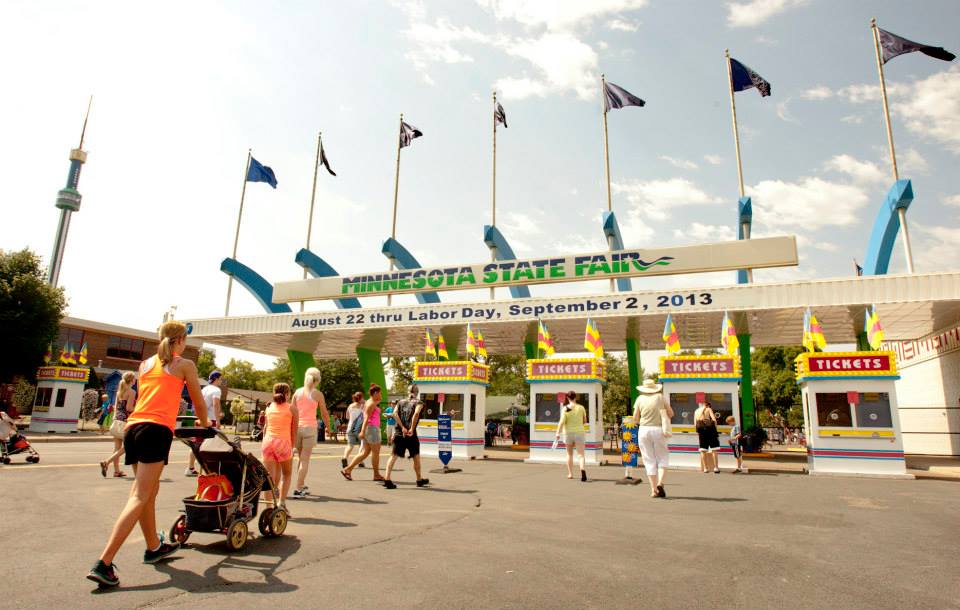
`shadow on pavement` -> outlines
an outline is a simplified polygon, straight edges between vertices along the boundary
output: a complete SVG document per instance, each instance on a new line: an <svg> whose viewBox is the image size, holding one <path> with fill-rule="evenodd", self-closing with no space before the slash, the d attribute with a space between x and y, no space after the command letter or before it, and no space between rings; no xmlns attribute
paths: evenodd
<svg viewBox="0 0 960 610"><path fill-rule="evenodd" d="M667 500L686 500L695 501L718 502L724 503L735 502L742 502L747 501L746 498L735 498L713 497L691 496L684 496L668 495Z"/></svg>
<svg viewBox="0 0 960 610"><path fill-rule="evenodd" d="M474 494L478 493L478 490L465 490L431 487L418 488L423 491L437 493L469 494ZM411 483L409 484L398 484L398 487L412 487L416 484Z"/></svg>
<svg viewBox="0 0 960 610"><path fill-rule="evenodd" d="M373 500L366 498L337 498L328 496L310 495L303 498L297 498L295 501L291 499L291 506L303 501L316 502L334 502L369 505L377 505L388 504L384 501Z"/></svg>
<svg viewBox="0 0 960 610"><path fill-rule="evenodd" d="M350 527L357 527L356 523L323 519L324 518L308 517L301 518L297 517L291 518L291 522L298 525L313 525L330 526L339 528Z"/></svg>

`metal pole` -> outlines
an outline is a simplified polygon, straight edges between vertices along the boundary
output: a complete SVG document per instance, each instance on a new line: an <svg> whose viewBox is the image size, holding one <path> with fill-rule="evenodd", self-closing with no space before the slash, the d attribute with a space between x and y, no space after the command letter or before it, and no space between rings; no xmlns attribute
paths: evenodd
<svg viewBox="0 0 960 610"><path fill-rule="evenodd" d="M312 230L312 223L315 200L318 170L320 159L320 152L322 144L322 132L318 132L318 141L314 168L313 181L310 204L307 228L306 249L310 249ZM303 268L303 279L307 279L308 273L306 267ZM302 313L305 308L305 301L300 301L300 309Z"/></svg>
<svg viewBox="0 0 960 610"><path fill-rule="evenodd" d="M236 261L239 234L245 196L245 191L252 153L252 149L248 149L248 156L245 165L241 197L235 234L235 239L232 254L232 258ZM229 317L229 311L232 289L233 278L231 274L228 278L228 286L225 309L225 317Z"/></svg>
<svg viewBox="0 0 960 610"><path fill-rule="evenodd" d="M394 196L392 222L391 237L395 240L396 232L397 213L398 203L398 190L400 166L401 140L401 136L403 128L403 115L401 112L397 143L397 152L395 178ZM387 306L392 305L392 294L387 294ZM394 269L394 262L391 258L389 269L392 273Z"/></svg>
<svg viewBox="0 0 960 610"><path fill-rule="evenodd" d="M493 113L492 118L493 126L492 173L492 220L491 225L496 228L496 146L497 124L496 114L497 110L496 91L493 91ZM488 293L491 300L495 300L495 289L491 286ZM491 262L496 262L496 248L491 249Z"/></svg>
<svg viewBox="0 0 960 610"><path fill-rule="evenodd" d="M604 148L605 170L608 211L612 211L612 204L611 183L609 157L607 111L605 101L605 75L601 74L601 93L600 97L601 103L602 119L604 140ZM611 293L615 291L615 282L612 278L609 283Z"/></svg>
<svg viewBox="0 0 960 610"><path fill-rule="evenodd" d="M738 177L739 198L743 198L745 195L740 142L734 95L732 73L729 50L725 48L725 55L727 66L730 101L731 105L733 131L735 143L735 149ZM743 227L744 239L750 239L750 227L748 223L743 223ZM752 269L746 269L747 280L748 284L753 282L753 276Z"/></svg>
<svg viewBox="0 0 960 610"><path fill-rule="evenodd" d="M880 43L876 18L872 18L871 23L880 83L886 130L891 162L892 173L895 181L899 181L899 175L891 124ZM914 268L911 244L904 209L898 208L898 214L903 234L903 240L906 260L909 273L914 274Z"/></svg>

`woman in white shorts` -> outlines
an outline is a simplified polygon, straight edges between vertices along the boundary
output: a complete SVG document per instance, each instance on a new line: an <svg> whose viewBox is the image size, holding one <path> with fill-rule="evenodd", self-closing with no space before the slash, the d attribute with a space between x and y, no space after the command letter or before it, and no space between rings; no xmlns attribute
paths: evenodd
<svg viewBox="0 0 960 610"><path fill-rule="evenodd" d="M299 462L297 474L297 483L293 494L293 498L302 498L307 496L308 488L306 484L306 477L309 470L312 451L317 442L318 430L317 412L320 411L324 421L329 421L324 394L316 388L321 379L321 373L317 368L311 367L305 373L304 385L293 394L292 402L298 413L298 432L295 440L295 449Z"/></svg>
<svg viewBox="0 0 960 610"><path fill-rule="evenodd" d="M567 478L573 479L572 467L574 449L578 452L581 482L585 482L587 478L585 470L585 429L586 411L584 407L576 402L576 392L570 391L561 396L563 408L557 429L556 437L558 441L563 433L567 457L566 465L568 473Z"/></svg>
<svg viewBox="0 0 960 610"><path fill-rule="evenodd" d="M656 383L648 377L638 389L640 394L634 404L633 418L638 424L638 441L644 466L651 488L651 498L665 498L666 494L663 486L666 468L669 464L669 451L663 429L664 419L668 420L673 417L673 410L662 395L662 385Z"/></svg>

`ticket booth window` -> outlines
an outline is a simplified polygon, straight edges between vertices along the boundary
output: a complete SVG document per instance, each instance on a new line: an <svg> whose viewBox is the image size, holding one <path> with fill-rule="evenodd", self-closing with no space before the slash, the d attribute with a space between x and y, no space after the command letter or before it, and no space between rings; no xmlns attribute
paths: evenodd
<svg viewBox="0 0 960 610"><path fill-rule="evenodd" d="M733 414L733 410L732 395L728 393L707 393L706 398L711 404L717 420L718 424L722 425L726 425L726 419Z"/></svg>
<svg viewBox="0 0 960 610"><path fill-rule="evenodd" d="M889 396L888 392L862 392L860 395L860 402L856 406L857 423L859 427L870 427L889 428L893 427Z"/></svg>
<svg viewBox="0 0 960 610"><path fill-rule="evenodd" d="M551 422L555 423L559 422L561 406L555 393L537 393L535 396L535 407L536 421L546 423Z"/></svg>
<svg viewBox="0 0 960 610"><path fill-rule="evenodd" d="M52 388L38 388L35 401L35 406L40 406L47 407L50 405L52 396Z"/></svg>
<svg viewBox="0 0 960 610"><path fill-rule="evenodd" d="M450 415L453 421L463 421L464 417L464 398L462 394L446 394L444 404L444 413ZM433 393L431 394L422 394L420 399L424 402L424 407L422 411L421 419L436 420L440 412L439 394Z"/></svg>
<svg viewBox="0 0 960 610"><path fill-rule="evenodd" d="M669 401L674 414L670 422L675 425L693 425L695 412L698 406L696 402L696 395L692 393L671 393L669 396Z"/></svg>
<svg viewBox="0 0 960 610"><path fill-rule="evenodd" d="M818 421L819 427L853 427L852 415L847 393L817 393L816 398Z"/></svg>
<svg viewBox="0 0 960 610"><path fill-rule="evenodd" d="M67 392L65 388L59 388L57 391L55 403L55 407L62 407L65 405L66 397Z"/></svg>
<svg viewBox="0 0 960 610"><path fill-rule="evenodd" d="M476 422L477 399L477 395L470 393L470 422Z"/></svg>

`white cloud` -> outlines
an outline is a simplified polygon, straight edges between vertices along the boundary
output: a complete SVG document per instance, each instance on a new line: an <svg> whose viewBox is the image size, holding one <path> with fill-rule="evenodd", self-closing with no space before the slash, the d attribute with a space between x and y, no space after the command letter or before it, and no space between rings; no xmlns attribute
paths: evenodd
<svg viewBox="0 0 960 610"><path fill-rule="evenodd" d="M788 98L777 103L776 108L777 116L783 121L787 122L800 123L792 114L789 110L788 105L792 98Z"/></svg>
<svg viewBox="0 0 960 610"><path fill-rule="evenodd" d="M709 164L714 165L720 165L723 161L723 157L719 155L711 154L705 154L704 158Z"/></svg>
<svg viewBox="0 0 960 610"><path fill-rule="evenodd" d="M943 200L945 204L951 206L960 207L960 194L956 194L958 195L954 195L946 197Z"/></svg>
<svg viewBox="0 0 960 610"><path fill-rule="evenodd" d="M825 169L846 174L856 183L861 184L886 183L887 179L887 175L875 163L868 161L861 161L847 154L841 154L833 157L824 164Z"/></svg>
<svg viewBox="0 0 960 610"><path fill-rule="evenodd" d="M834 95L834 91L828 87L823 85L816 85L801 94L801 98L809 100L822 100L830 98Z"/></svg>
<svg viewBox="0 0 960 610"><path fill-rule="evenodd" d="M905 88L905 93L909 90L909 95L897 96L898 100L894 104L895 114L904 120L909 130L915 133L939 142L954 153L960 153L960 69L954 67L917 81Z"/></svg>
<svg viewBox="0 0 960 610"><path fill-rule="evenodd" d="M818 229L825 226L854 224L863 220L857 212L870 202L864 190L858 186L838 183L814 177L805 177L793 182L774 180L763 181L747 189L754 201L755 210L762 215L764 225L775 229L794 228Z"/></svg>
<svg viewBox="0 0 960 610"><path fill-rule="evenodd" d="M516 21L528 27L544 26L549 30L564 30L574 28L589 22L596 18L641 8L647 4L647 0L591 0L587 2L580 0L477 0L479 5L493 13L496 18L502 20L507 19Z"/></svg>
<svg viewBox="0 0 960 610"><path fill-rule="evenodd" d="M911 235L914 239L914 245L913 249L918 272L933 272L945 270L954 270L960 267L960 228L956 227L934 226L913 222L911 226Z"/></svg>
<svg viewBox="0 0 960 610"><path fill-rule="evenodd" d="M720 203L721 199L709 195L694 183L684 178L670 178L672 179L643 181L631 180L623 182L614 182L612 186L614 193L624 194L633 207L632 210L657 220L663 220L669 217L670 209L683 206L696 205L706 205Z"/></svg>
<svg viewBox="0 0 960 610"><path fill-rule="evenodd" d="M670 156L664 155L660 155L659 159L663 160L678 168L696 170L699 166L694 162L689 160L676 158Z"/></svg>
<svg viewBox="0 0 960 610"><path fill-rule="evenodd" d="M853 124L862 124L865 118L861 115L847 115L839 119L843 122Z"/></svg>
<svg viewBox="0 0 960 610"><path fill-rule="evenodd" d="M877 101L881 100L881 93L879 85L863 84L855 84L840 89L837 94L851 103L858 104ZM888 84L888 94L891 94L893 88Z"/></svg>
<svg viewBox="0 0 960 610"><path fill-rule="evenodd" d="M761 24L771 18L790 9L804 4L806 0L750 0L742 2L727 2L727 23L729 27L753 27Z"/></svg>
<svg viewBox="0 0 960 610"><path fill-rule="evenodd" d="M431 25L424 22L413 22L404 33L417 46L405 55L412 61L419 71L424 71L429 63L443 63L452 64L470 62L474 61L473 57L455 47L454 43L466 42L479 43L490 43L492 38L468 27L458 27L452 24L448 20L441 18Z"/></svg>
<svg viewBox="0 0 960 610"><path fill-rule="evenodd" d="M774 46L779 44L778 40L768 37L764 35L759 35L754 38L754 42L758 44L770 46Z"/></svg>
<svg viewBox="0 0 960 610"><path fill-rule="evenodd" d="M922 156L920 152L913 148L908 148L897 151L897 158L898 166L902 174L917 175L924 175L929 174L929 165L926 159Z"/></svg>
<svg viewBox="0 0 960 610"><path fill-rule="evenodd" d="M607 22L607 27L611 30L627 32L636 32L639 28L639 24L636 22L624 20L625 19L616 18Z"/></svg>
<svg viewBox="0 0 960 610"><path fill-rule="evenodd" d="M505 97L515 99L533 96L541 96L573 90L582 99L589 99L597 94L596 70L598 62L598 55L590 46L571 34L563 32L554 33L548 32L540 37L509 42L505 47L506 53L529 60L540 73L536 79L526 76L521 78L509 77L499 79L496 84L497 89L502 90Z"/></svg>
<svg viewBox="0 0 960 610"><path fill-rule="evenodd" d="M737 240L737 234L733 226L721 225L710 225L697 222L693 223L681 229L674 229L673 233L675 238L681 243L711 243Z"/></svg>

